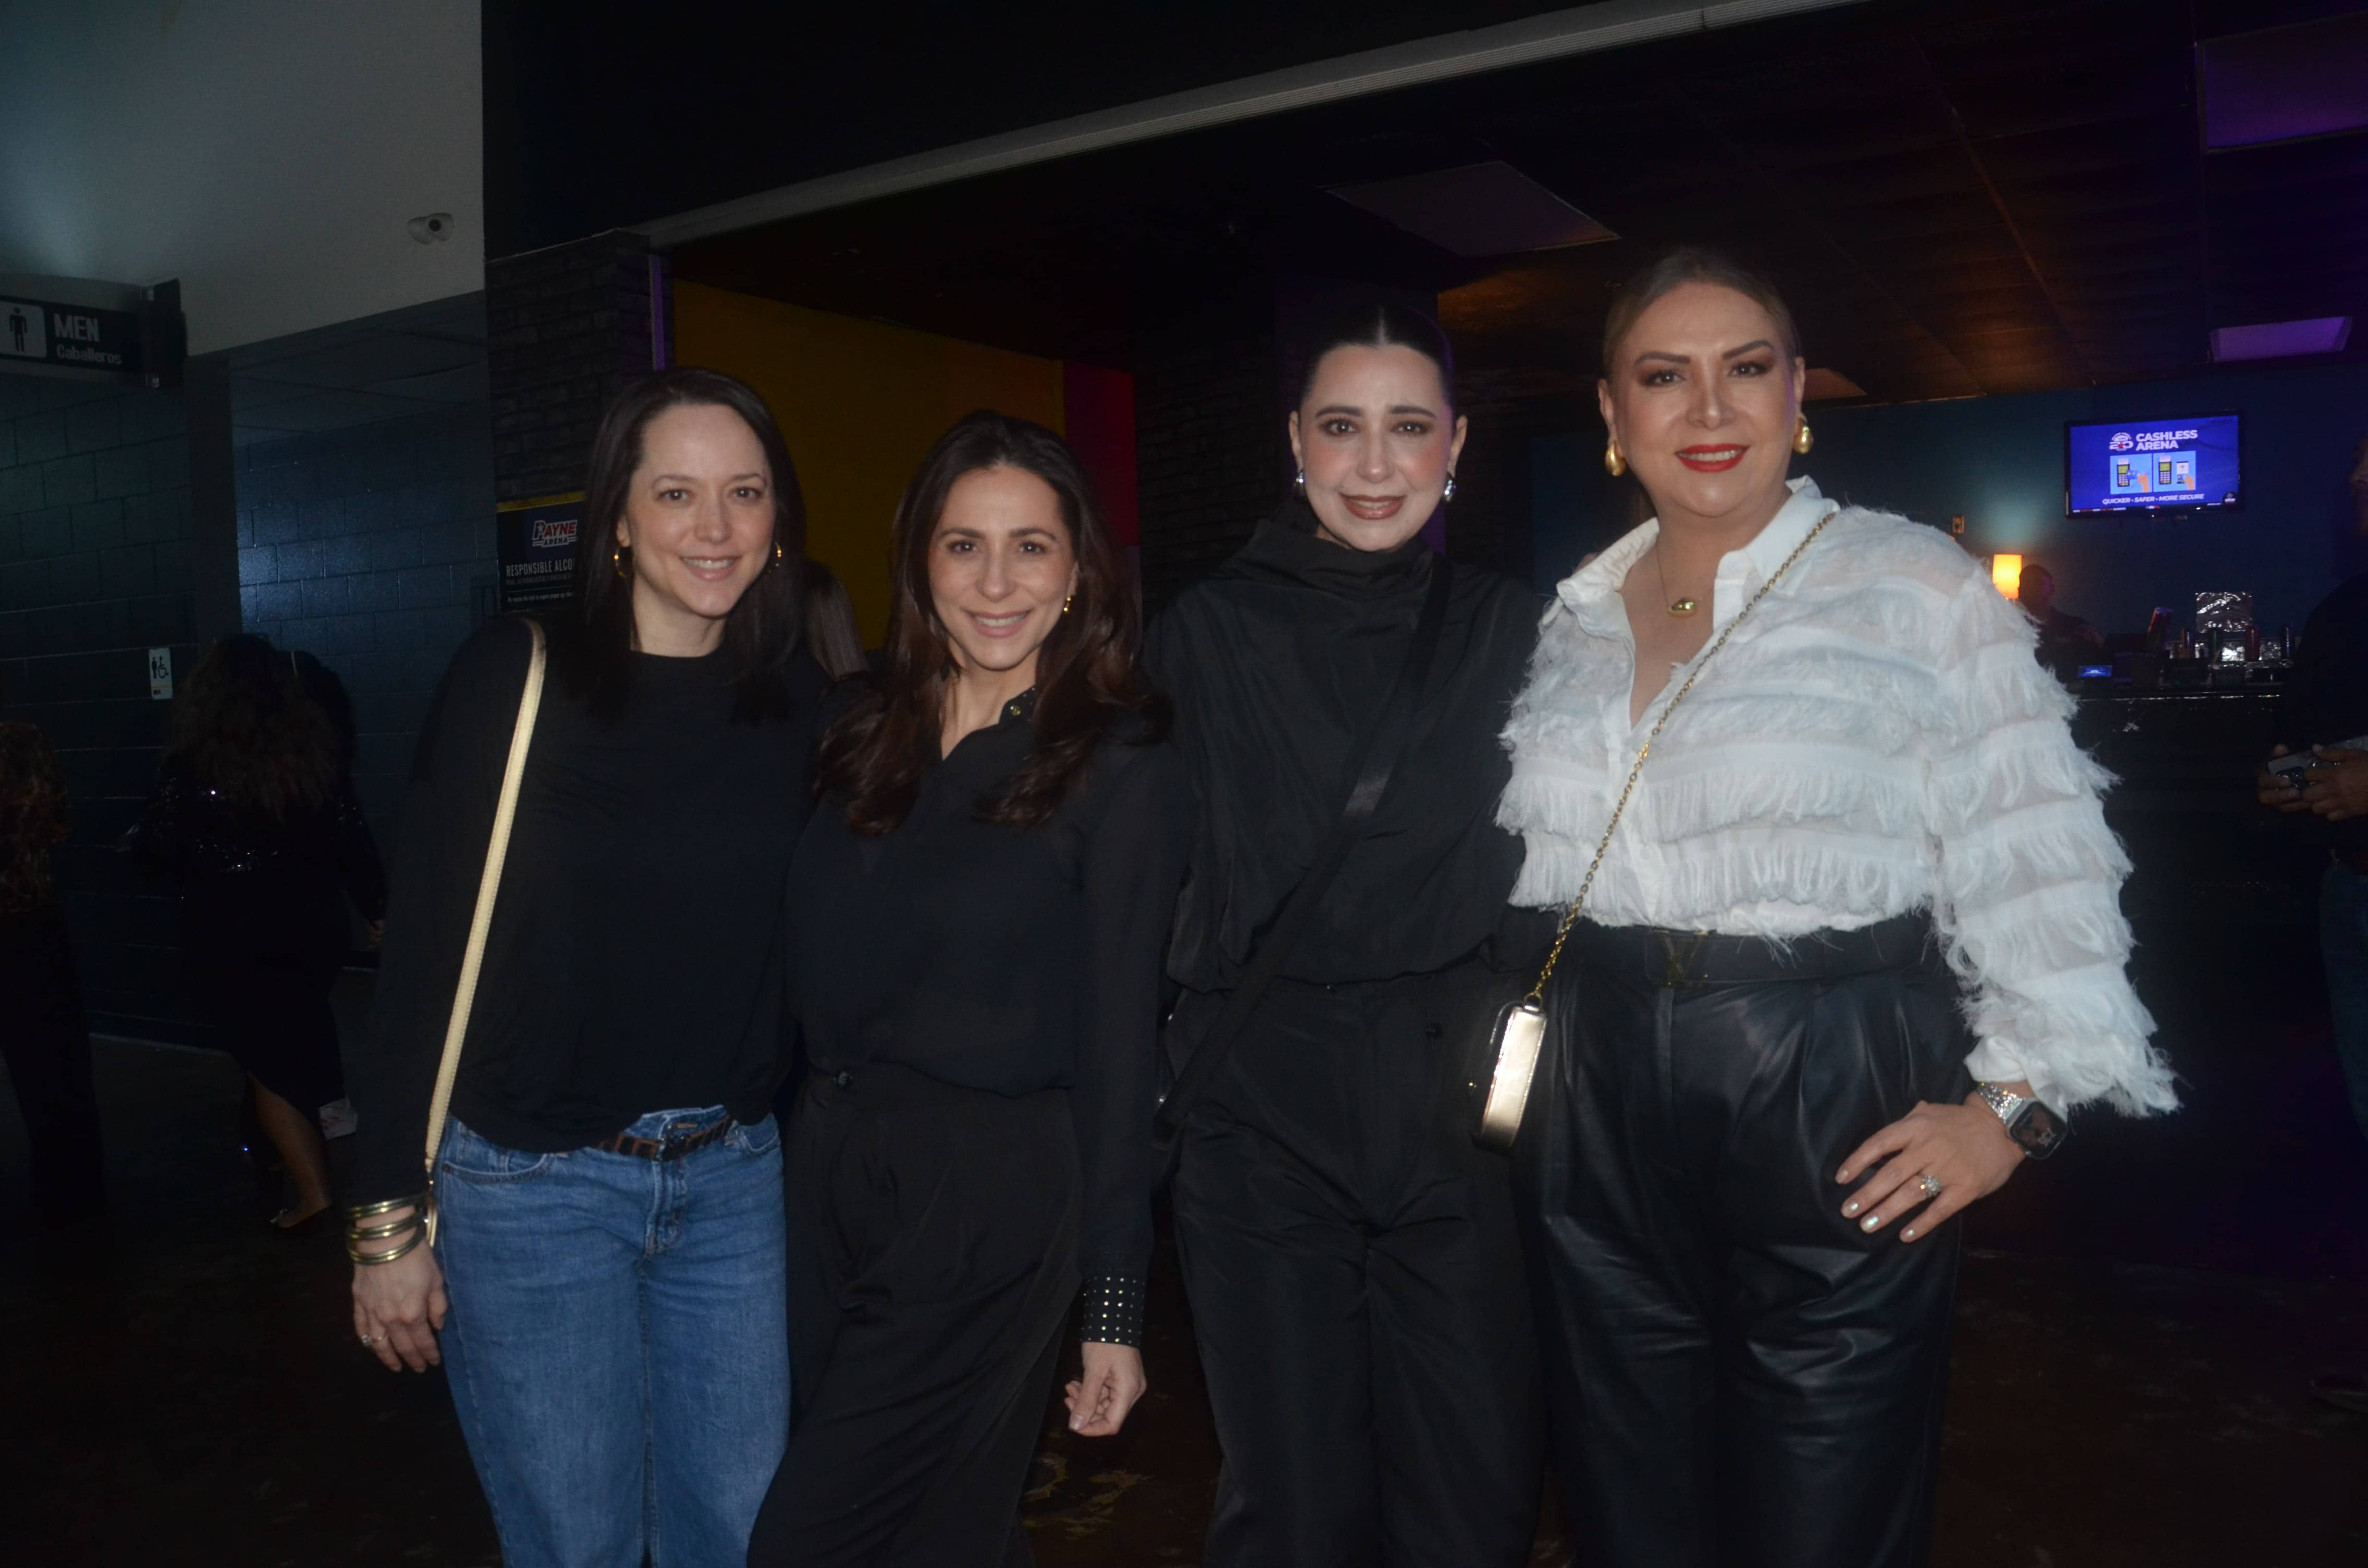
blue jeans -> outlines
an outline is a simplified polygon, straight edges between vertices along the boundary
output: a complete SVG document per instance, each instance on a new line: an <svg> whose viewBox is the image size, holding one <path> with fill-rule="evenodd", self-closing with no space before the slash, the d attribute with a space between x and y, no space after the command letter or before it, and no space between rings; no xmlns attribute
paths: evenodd
<svg viewBox="0 0 2368 1568"><path fill-rule="evenodd" d="M743 1568L749 1533L785 1444L789 1410L781 1166L778 1128L770 1117L671 1163L595 1150L541 1154L504 1149L452 1120L439 1155L440 1256L450 1303L441 1347L457 1412L499 1535L507 1568L641 1568L645 1551L654 1568ZM715 1108L648 1114L626 1131L642 1137L678 1136L723 1119Z"/></svg>
<svg viewBox="0 0 2368 1568"><path fill-rule="evenodd" d="M2320 903L2320 937L2324 971L2330 1000L2335 1044L2349 1087L2351 1108L2363 1134L2368 1134L2368 877L2340 864L2329 866L2323 878Z"/></svg>

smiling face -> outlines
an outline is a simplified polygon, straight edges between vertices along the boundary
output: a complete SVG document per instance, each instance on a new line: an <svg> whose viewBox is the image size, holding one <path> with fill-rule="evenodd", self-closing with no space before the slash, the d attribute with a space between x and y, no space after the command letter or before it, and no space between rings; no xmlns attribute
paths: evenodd
<svg viewBox="0 0 2368 1568"><path fill-rule="evenodd" d="M1031 678L1038 651L1057 623L1079 577L1075 547L1057 494L1045 481L1019 468L1001 466L965 472L950 489L927 555L932 607L949 639L957 670L964 674L1021 672Z"/></svg>
<svg viewBox="0 0 2368 1568"><path fill-rule="evenodd" d="M616 542L630 551L635 646L644 652L672 656L695 656L712 652L720 641L724 619L759 574L771 564L776 522L772 478L759 437L735 412L718 404L671 406L650 420L642 436L642 450L615 532Z"/></svg>
<svg viewBox="0 0 2368 1568"><path fill-rule="evenodd" d="M1290 435L1293 453L1305 476L1304 492L1324 539L1364 551L1388 551L1409 540L1431 518L1463 447L1467 421L1452 413L1438 364L1415 348L1393 345L1382 347L1345 346L1331 349L1319 362L1301 407L1291 415Z"/></svg>
<svg viewBox="0 0 2368 1568"><path fill-rule="evenodd" d="M1679 285L1644 310L1619 346L1612 372L1599 385L1600 406L1611 434L1665 522L1696 519L1713 523L1763 509L1770 516L1782 501L1805 369L1801 359L1788 355L1782 329L1763 307L1747 295L1716 284L1695 282Z"/></svg>

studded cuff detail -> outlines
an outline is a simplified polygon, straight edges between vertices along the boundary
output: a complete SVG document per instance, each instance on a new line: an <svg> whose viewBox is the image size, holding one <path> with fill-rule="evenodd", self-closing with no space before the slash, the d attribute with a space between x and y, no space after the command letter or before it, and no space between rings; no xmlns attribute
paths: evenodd
<svg viewBox="0 0 2368 1568"><path fill-rule="evenodd" d="M1111 1274L1089 1276L1083 1289L1079 1336L1083 1341L1140 1346L1144 1321L1144 1281L1138 1278Z"/></svg>

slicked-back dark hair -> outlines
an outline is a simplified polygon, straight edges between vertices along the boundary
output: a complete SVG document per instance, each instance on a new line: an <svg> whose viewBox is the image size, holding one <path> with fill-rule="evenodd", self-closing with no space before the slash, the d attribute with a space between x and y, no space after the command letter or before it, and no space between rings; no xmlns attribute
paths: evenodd
<svg viewBox="0 0 2368 1568"><path fill-rule="evenodd" d="M1087 476L1069 446L1054 431L1023 419L982 410L962 419L939 439L910 483L897 509L893 538L894 595L885 642L885 667L864 695L834 723L822 743L816 771L816 794L843 801L846 821L860 835L887 835L909 814L924 774L936 759L944 703L955 666L948 632L937 612L929 582L929 553L954 484L968 474L1007 467L1032 474L1053 491L1078 564L1073 602L1038 650L1034 754L998 795L982 803L980 817L990 823L1023 828L1042 823L1059 807L1099 743L1123 717L1140 714L1147 721L1133 738L1151 738L1166 732L1167 706L1143 685L1137 668L1142 616L1134 589Z"/></svg>
<svg viewBox="0 0 2368 1568"><path fill-rule="evenodd" d="M1762 273L1726 254L1704 245L1680 244L1662 253L1625 280L1607 311L1601 348L1603 375L1614 376L1618 353L1635 323L1652 304L1681 286L1697 282L1728 289L1755 301L1769 314L1777 327L1787 361L1802 357L1801 339L1793 315L1774 283Z"/></svg>
<svg viewBox="0 0 2368 1568"><path fill-rule="evenodd" d="M1430 359L1439 370L1451 418L1458 397L1453 350L1442 327L1430 315L1380 294L1349 300L1320 319L1319 325L1296 344L1298 370L1296 404L1304 404L1312 392L1322 360L1338 347L1408 347Z"/></svg>
<svg viewBox="0 0 2368 1568"><path fill-rule="evenodd" d="M576 615L555 629L555 662L568 683L603 718L620 715L630 683L634 636L631 581L617 572L615 533L629 499L632 478L643 460L647 428L661 414L677 407L718 406L735 413L757 437L769 469L774 517L772 540L779 560L761 570L725 619L723 642L737 675L736 718L752 719L785 712L791 704L789 673L803 649L805 508L796 471L777 423L761 397L743 381L710 369L677 368L642 377L619 392L606 410L594 441L575 562Z"/></svg>

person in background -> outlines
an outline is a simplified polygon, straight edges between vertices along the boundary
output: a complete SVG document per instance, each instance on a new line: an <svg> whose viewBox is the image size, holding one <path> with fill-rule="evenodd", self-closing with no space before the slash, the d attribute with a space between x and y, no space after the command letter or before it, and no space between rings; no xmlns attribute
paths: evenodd
<svg viewBox="0 0 2368 1568"><path fill-rule="evenodd" d="M2319 938L2336 1046L2356 1121L2368 1136L2368 572L2340 585L2313 610L2305 624L2290 670L2283 728L2290 741L2274 748L2272 757L2312 747L2320 761L2300 774L2259 772L2256 783L2262 803L2288 814L2312 813L2324 820L2328 860L2319 886ZM2324 1401L2368 1415L2368 1376L2339 1372L2317 1379L2313 1388ZM2368 541L2368 436L2352 449L2349 485L2356 537Z"/></svg>
<svg viewBox="0 0 2368 1568"><path fill-rule="evenodd" d="M2073 744L2070 696L2033 662L2034 630L1946 534L1827 498L1788 465L1812 444L1798 402L1807 372L1791 312L1767 279L1716 253L1681 247L1631 278L1608 312L1599 391L1609 472L1635 471L1655 515L1561 584L1509 726L1514 772L1497 819L1529 842L1515 903L1566 910L1587 891L1546 996L1551 1027L1515 1152L1564 1495L1594 1568L1911 1568L1928 1559L1963 1211L2056 1145L2064 1112L2099 1100L2134 1113L2174 1108L2173 1079L2124 971L2131 937L2116 899L2128 865L2101 812L2102 773Z"/></svg>
<svg viewBox="0 0 2368 1568"><path fill-rule="evenodd" d="M789 862L810 809L813 744L825 683L802 640L803 506L789 452L763 400L743 382L710 370L675 368L633 381L606 409L592 447L575 602L550 618L548 671L434 1173L438 1236L422 1245L423 1160L431 1101L529 663L532 631L515 618L488 622L453 657L422 731L408 788L373 1028L353 1057L356 1206L347 1233L356 1335L391 1370L440 1361L509 1568L628 1568L650 1558L686 1568L737 1568L784 1438L789 1402L780 1144L769 1101L783 1069L783 900Z"/></svg>
<svg viewBox="0 0 2368 1568"><path fill-rule="evenodd" d="M2101 633L2089 621L2055 607L2055 581L2047 567L2027 562L2021 571L2017 598L2023 611L2038 630L2037 657L2040 663L2061 679L2076 677L2080 666L2102 658L2105 645Z"/></svg>
<svg viewBox="0 0 2368 1568"><path fill-rule="evenodd" d="M869 669L869 659L850 597L844 585L825 564L810 560L806 566L805 636L808 652L834 683Z"/></svg>
<svg viewBox="0 0 2368 1568"><path fill-rule="evenodd" d="M0 1050L28 1137L31 1203L45 1223L69 1224L103 1210L100 1130L93 1085L90 1038L73 961L64 910L52 880L50 851L68 835L69 813L66 783L55 752L44 733L28 722L0 722Z"/></svg>
<svg viewBox="0 0 2368 1568"><path fill-rule="evenodd" d="M256 1114L286 1168L293 1200L272 1221L288 1232L311 1227L330 1207L329 1174L318 1113L345 1092L331 990L348 949L347 898L374 927L383 915L387 891L377 850L352 790L335 722L304 690L296 660L258 635L222 638L202 657L174 704L171 742L154 790L132 836L142 858L179 876L182 940L198 998L220 1047L234 1056L250 1078Z"/></svg>
<svg viewBox="0 0 2368 1568"><path fill-rule="evenodd" d="M1167 1038L1180 1064L1204 1050L1309 869L1341 827L1361 742L1387 708L1437 581L1446 585L1435 653L1393 771L1311 922L1183 1123L1172 1190L1177 1243L1224 1460L1203 1559L1212 1568L1375 1562L1389 1568L1505 1568L1529 1561L1542 1487L1543 1426L1507 1159L1473 1142L1455 1090L1501 967L1531 918L1508 908L1522 846L1490 819L1509 768L1497 735L1533 646L1539 603L1524 584L1437 556L1421 532L1451 498L1465 433L1446 335L1420 312L1372 300L1346 309L1299 347L1303 373L1285 426L1301 470L1291 492L1233 558L1181 595L1152 627L1148 666L1177 704L1178 742L1198 798L1190 869L1167 968L1182 989Z"/></svg>
<svg viewBox="0 0 2368 1568"><path fill-rule="evenodd" d="M1015 1568L1033 1561L1017 1512L1072 1309L1080 1305L1081 1375L1066 1387L1071 1430L1095 1437L1117 1433L1146 1387L1137 1347L1153 1239L1148 1125L1154 1110L1160 960L1180 872L1180 797L1164 744L1165 707L1138 678L1136 600L1082 467L1058 435L1028 421L981 412L944 435L909 483L894 525L894 600L881 676L848 684L816 768L821 802L796 854L788 934L792 1001L812 1062L790 1134L792 1329L802 1409L747 1553L751 1568L911 1564L915 1568Z"/></svg>

